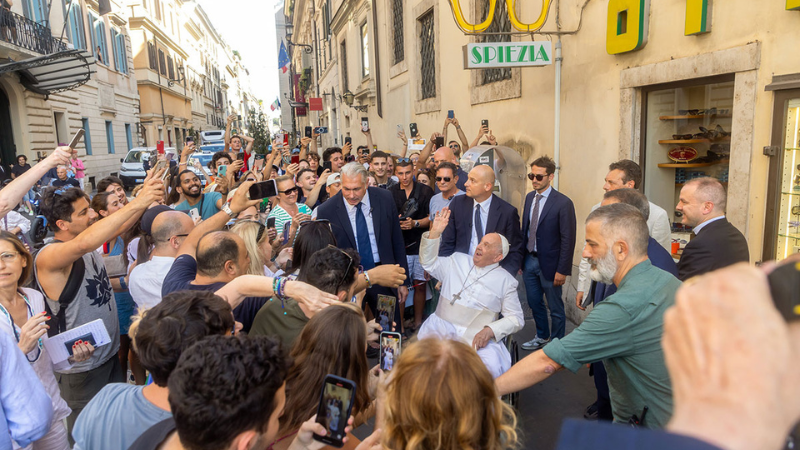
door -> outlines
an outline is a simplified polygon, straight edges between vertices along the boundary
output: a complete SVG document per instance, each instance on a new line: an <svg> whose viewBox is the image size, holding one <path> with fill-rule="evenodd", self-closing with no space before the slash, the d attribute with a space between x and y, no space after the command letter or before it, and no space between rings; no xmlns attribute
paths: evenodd
<svg viewBox="0 0 800 450"><path fill-rule="evenodd" d="M770 165L765 230L764 260L782 260L795 253L800 253L800 89L776 91L773 118L772 147L774 154L771 158Z"/></svg>
<svg viewBox="0 0 800 450"><path fill-rule="evenodd" d="M13 137L11 116L10 113L10 102L5 92L0 87L0 130L5 130L0 135L0 158L4 167L8 167L10 163L15 162L16 150Z"/></svg>

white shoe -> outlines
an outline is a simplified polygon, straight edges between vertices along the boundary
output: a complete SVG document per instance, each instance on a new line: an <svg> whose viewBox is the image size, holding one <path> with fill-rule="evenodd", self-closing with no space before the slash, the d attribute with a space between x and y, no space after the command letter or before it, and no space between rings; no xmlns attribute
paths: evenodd
<svg viewBox="0 0 800 450"><path fill-rule="evenodd" d="M522 344L521 347L526 350L537 350L541 348L551 340L547 339L543 339L537 336L535 338L529 341Z"/></svg>

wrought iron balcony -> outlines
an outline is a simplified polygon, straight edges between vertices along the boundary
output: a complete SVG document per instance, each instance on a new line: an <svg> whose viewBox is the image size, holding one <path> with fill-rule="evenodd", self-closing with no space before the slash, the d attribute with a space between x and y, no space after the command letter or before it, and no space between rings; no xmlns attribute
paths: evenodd
<svg viewBox="0 0 800 450"><path fill-rule="evenodd" d="M49 28L15 13L9 11L4 8L0 8L0 41L9 43L43 55L47 55L68 49L65 43L53 37Z"/></svg>

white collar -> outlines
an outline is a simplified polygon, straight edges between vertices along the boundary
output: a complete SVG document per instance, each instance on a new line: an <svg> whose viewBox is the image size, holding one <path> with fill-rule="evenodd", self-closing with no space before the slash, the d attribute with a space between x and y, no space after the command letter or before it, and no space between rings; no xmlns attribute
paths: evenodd
<svg viewBox="0 0 800 450"><path fill-rule="evenodd" d="M717 217L709 219L702 223L694 227L692 231L697 235L704 227L713 222L723 219L725 219L725 215L722 215Z"/></svg>
<svg viewBox="0 0 800 450"><path fill-rule="evenodd" d="M363 198L362 197L361 203L369 209L371 209L371 205L370 203L368 190L367 192ZM353 211L356 207L356 205L352 205L348 203L347 199L343 196L342 196L344 204L348 211Z"/></svg>
<svg viewBox="0 0 800 450"><path fill-rule="evenodd" d="M488 211L489 207L490 207L493 195L492 193L487 199L482 202L478 202L477 200L473 199L474 203L478 205L480 205L481 210L485 210ZM474 210L474 205L473 208Z"/></svg>
<svg viewBox="0 0 800 450"><path fill-rule="evenodd" d="M481 268L481 267L474 266L476 270L476 274L479 275L483 275L496 268L501 264L497 263L494 263L487 266Z"/></svg>
<svg viewBox="0 0 800 450"><path fill-rule="evenodd" d="M552 186L548 186L548 187L543 193L539 194L537 190L537 194L541 196L545 199L547 199L551 193L553 189Z"/></svg>

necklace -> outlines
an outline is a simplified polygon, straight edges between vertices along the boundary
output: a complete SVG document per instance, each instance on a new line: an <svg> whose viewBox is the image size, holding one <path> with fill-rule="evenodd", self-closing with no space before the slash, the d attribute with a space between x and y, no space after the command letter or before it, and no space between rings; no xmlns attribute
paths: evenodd
<svg viewBox="0 0 800 450"><path fill-rule="evenodd" d="M10 314L2 304L0 304L0 309L6 316L11 326L15 338L18 344L21 338L13 319ZM31 360L26 353L26 359L31 363L35 363L40 357L42 353L43 346L43 342L41 336L38 340L38 352L35 358ZM24 299L25 303L28 311L29 319L33 316L32 308L26 296L18 291L18 295Z"/></svg>
<svg viewBox="0 0 800 450"><path fill-rule="evenodd" d="M467 286L464 286L466 283L471 273L475 266L473 265L467 275L461 289L458 293L454 295L450 302L451 306L457 301L461 299L461 294L467 289L476 283L481 279L486 276L494 270L501 266L499 265L495 267L479 277Z"/></svg>

